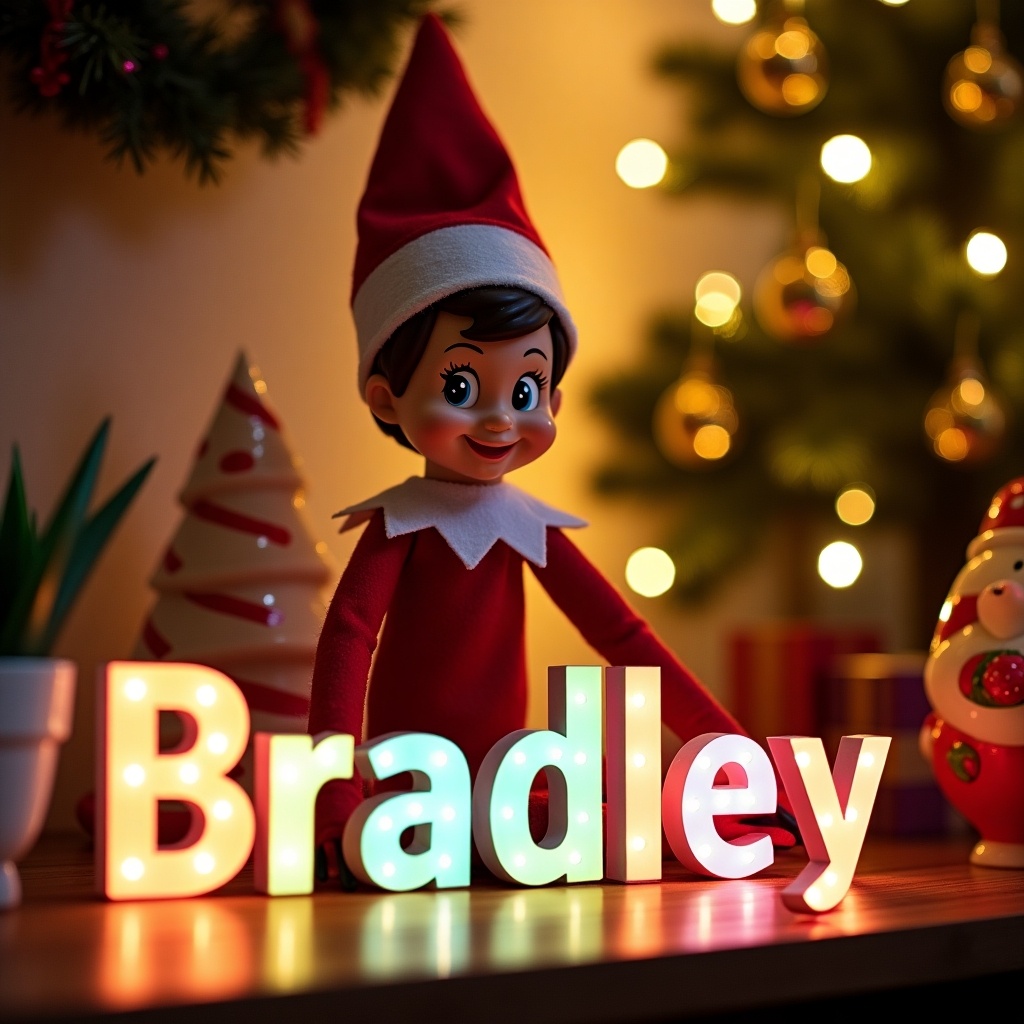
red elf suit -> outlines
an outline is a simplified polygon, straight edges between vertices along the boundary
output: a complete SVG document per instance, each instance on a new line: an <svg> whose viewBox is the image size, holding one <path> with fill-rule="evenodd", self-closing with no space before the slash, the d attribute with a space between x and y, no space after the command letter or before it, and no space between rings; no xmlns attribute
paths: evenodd
<svg viewBox="0 0 1024 1024"><path fill-rule="evenodd" d="M494 742L525 726L527 703L523 564L528 565L550 597L608 664L661 666L663 721L683 742L704 732L744 733L743 729L672 654L563 531L586 525L503 482L479 485L415 477L347 510L346 528L367 522L328 610L316 654L308 732L336 731L369 738L393 731L435 733L450 739L465 753L473 778ZM461 290L490 285L519 287L540 296L553 310L565 334L571 359L577 337L552 261L528 215L507 150L479 106L443 25L433 14L424 17L384 127L358 214L359 240L351 295L360 353L359 384L362 393L378 352L395 330L416 313ZM364 793L361 779L329 782L318 802L317 843L336 837Z"/></svg>

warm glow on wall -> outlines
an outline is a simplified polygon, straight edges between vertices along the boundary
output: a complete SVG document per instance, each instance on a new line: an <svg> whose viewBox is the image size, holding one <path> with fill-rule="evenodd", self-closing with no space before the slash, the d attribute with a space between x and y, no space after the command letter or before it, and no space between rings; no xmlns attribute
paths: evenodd
<svg viewBox="0 0 1024 1024"><path fill-rule="evenodd" d="M740 735L708 733L692 739L681 748L670 765L663 788L662 812L665 834L674 854L684 866L697 873L726 878L744 878L767 867L775 860L770 836L752 830L750 834L731 842L721 839L713 821L716 815L753 815L774 813L777 808L777 786L770 759L764 749L751 739ZM715 785L716 777L722 770L728 779L725 785Z"/></svg>
<svg viewBox="0 0 1024 1024"><path fill-rule="evenodd" d="M484 759L473 790L473 832L482 861L498 878L526 885L543 885L564 878L569 882L598 881L603 875L602 745L602 669L598 666L572 666L549 668L549 730L518 730L499 740ZM548 831L538 844L533 840L529 826L530 787L540 771L545 771L548 783Z"/></svg>
<svg viewBox="0 0 1024 1024"><path fill-rule="evenodd" d="M841 739L834 767L830 774L821 739L808 737L769 737L769 746L797 818L799 829L811 862L782 892L783 903L790 909L799 912L821 912L833 909L844 897L850 886L863 843L890 744L890 738L881 736L845 736Z"/></svg>
<svg viewBox="0 0 1024 1024"><path fill-rule="evenodd" d="M315 801L320 788L327 780L351 778L353 773L353 736L345 734L324 733L314 737L302 734L257 734L253 743L256 776L255 793L258 833L254 862L254 883L257 890L272 895L289 895L311 893L314 886Z"/></svg>
<svg viewBox="0 0 1024 1024"><path fill-rule="evenodd" d="M649 139L636 139L626 144L620 151L615 162L616 172L622 181L631 188L640 189L652 187L661 182L667 172L668 158L661 146Z"/></svg>
<svg viewBox="0 0 1024 1024"><path fill-rule="evenodd" d="M99 685L97 783L97 880L101 893L114 900L200 895L219 887L238 873L251 852L255 833L255 814L244 789L226 776L242 756L249 737L249 712L243 695L228 677L207 666L172 663L110 662ZM159 801L181 801L193 815L190 832L173 848L158 847L157 816ZM159 750L159 719L161 711L181 714L185 725L183 742L174 750Z"/></svg>
<svg viewBox="0 0 1024 1024"><path fill-rule="evenodd" d="M606 837L606 877L627 882L655 880L662 878L661 779L661 706L660 669L656 667L610 667L605 670L607 810Z"/></svg>

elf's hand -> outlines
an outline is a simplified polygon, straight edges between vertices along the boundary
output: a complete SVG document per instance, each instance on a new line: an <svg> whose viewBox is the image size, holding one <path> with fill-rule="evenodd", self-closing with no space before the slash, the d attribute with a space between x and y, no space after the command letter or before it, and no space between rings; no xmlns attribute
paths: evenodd
<svg viewBox="0 0 1024 1024"><path fill-rule="evenodd" d="M320 882L338 882L343 890L353 891L359 883L344 861L343 837L346 824L355 809L364 798L363 784L359 779L330 780L321 790L316 802L316 815L314 863L315 879Z"/></svg>
<svg viewBox="0 0 1024 1024"><path fill-rule="evenodd" d="M358 881L349 869L344 859L341 835L325 839L316 845L314 857L314 868L317 881L326 883L336 881L344 891L354 891L358 885Z"/></svg>
<svg viewBox="0 0 1024 1024"><path fill-rule="evenodd" d="M802 843L796 820L790 813L780 806L774 814L758 815L715 815L715 826L722 839L729 841L737 839L752 832L767 834L771 839L775 849L789 849Z"/></svg>

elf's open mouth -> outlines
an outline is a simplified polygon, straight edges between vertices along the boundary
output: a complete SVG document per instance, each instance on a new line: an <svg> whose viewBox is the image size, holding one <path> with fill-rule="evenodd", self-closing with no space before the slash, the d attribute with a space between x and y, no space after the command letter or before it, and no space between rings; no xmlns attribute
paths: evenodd
<svg viewBox="0 0 1024 1024"><path fill-rule="evenodd" d="M517 442L509 444L497 445L485 444L467 436L465 438L468 445L475 453L483 458L494 461L499 461L511 452Z"/></svg>

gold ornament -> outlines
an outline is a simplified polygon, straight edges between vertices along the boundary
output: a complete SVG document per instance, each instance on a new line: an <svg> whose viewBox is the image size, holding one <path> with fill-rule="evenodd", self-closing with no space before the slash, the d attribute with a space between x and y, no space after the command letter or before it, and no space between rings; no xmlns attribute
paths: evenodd
<svg viewBox="0 0 1024 1024"><path fill-rule="evenodd" d="M681 377L667 388L656 405L653 420L654 437L660 451L674 465L688 469L709 467L721 461L733 449L739 423L732 392L716 382L709 359L692 359Z"/></svg>
<svg viewBox="0 0 1024 1024"><path fill-rule="evenodd" d="M810 342L828 334L837 322L849 315L855 303L855 290L848 271L824 245L817 242L787 251L767 265L754 283L753 304L756 317L762 328L777 340L789 342Z"/></svg>
<svg viewBox="0 0 1024 1024"><path fill-rule="evenodd" d="M946 382L931 398L924 419L924 428L936 455L947 462L970 464L985 462L998 451L1006 430L1006 413L998 398L994 395L977 363L968 357L957 357L953 362Z"/></svg>
<svg viewBox="0 0 1024 1024"><path fill-rule="evenodd" d="M1024 69L1005 49L1001 33L994 24L978 23L972 31L972 44L950 60L946 68L943 97L947 112L957 123L974 130L993 130L1005 127L1018 113L1024 91Z"/></svg>
<svg viewBox="0 0 1024 1024"><path fill-rule="evenodd" d="M737 65L738 84L745 97L754 107L766 113L779 116L795 116L809 111L818 105L824 97L828 86L828 59L822 43L802 17L792 16L765 26L750 37L740 52Z"/></svg>

